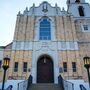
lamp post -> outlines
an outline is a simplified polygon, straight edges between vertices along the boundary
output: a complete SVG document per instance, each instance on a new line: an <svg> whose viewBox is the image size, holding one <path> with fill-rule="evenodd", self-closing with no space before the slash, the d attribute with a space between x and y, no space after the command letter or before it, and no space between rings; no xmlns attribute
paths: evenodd
<svg viewBox="0 0 90 90"><path fill-rule="evenodd" d="M83 58L84 62L84 66L87 70L88 77L89 85L90 87L90 74L89 70L90 66L90 57L86 56Z"/></svg>
<svg viewBox="0 0 90 90"><path fill-rule="evenodd" d="M4 90L4 86L5 80L6 72L9 67L10 62L10 58L6 57L5 57L3 62L3 66L2 66L4 70L3 81L2 86L2 90Z"/></svg>

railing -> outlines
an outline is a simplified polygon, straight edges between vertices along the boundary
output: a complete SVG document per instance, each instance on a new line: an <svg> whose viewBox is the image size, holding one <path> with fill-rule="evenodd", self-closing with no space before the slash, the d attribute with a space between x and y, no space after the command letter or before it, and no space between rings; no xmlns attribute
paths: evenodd
<svg viewBox="0 0 90 90"><path fill-rule="evenodd" d="M62 86L63 90L74 90L74 84L70 82L63 79L61 75L58 77L58 81L61 86Z"/></svg>
<svg viewBox="0 0 90 90"><path fill-rule="evenodd" d="M63 79L61 75L59 75L58 78L58 82L60 86L62 89L63 90L64 90Z"/></svg>
<svg viewBox="0 0 90 90"><path fill-rule="evenodd" d="M9 85L7 89L4 90L12 90L13 86L11 85Z"/></svg>
<svg viewBox="0 0 90 90"><path fill-rule="evenodd" d="M13 86L11 85L10 85L5 89L3 90L12 90ZM0 90L2 90L1 88Z"/></svg>
<svg viewBox="0 0 90 90"><path fill-rule="evenodd" d="M18 89L16 90L27 90L27 88L28 80L24 81L23 81L19 83L18 84Z"/></svg>
<svg viewBox="0 0 90 90"><path fill-rule="evenodd" d="M32 82L32 76L30 75L28 79L28 80L20 82L19 84L18 82L18 90L28 90Z"/></svg>
<svg viewBox="0 0 90 90"><path fill-rule="evenodd" d="M28 90L30 86L32 83L32 76L30 75L28 79L27 90Z"/></svg>
<svg viewBox="0 0 90 90"><path fill-rule="evenodd" d="M80 88L80 90L87 90L81 83Z"/></svg>
<svg viewBox="0 0 90 90"><path fill-rule="evenodd" d="M74 90L74 84L68 81L64 80L63 79L64 90Z"/></svg>

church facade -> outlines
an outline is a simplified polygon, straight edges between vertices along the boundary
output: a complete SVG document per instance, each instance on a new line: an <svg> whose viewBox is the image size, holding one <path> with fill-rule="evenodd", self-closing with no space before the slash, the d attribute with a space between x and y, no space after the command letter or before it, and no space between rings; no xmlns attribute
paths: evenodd
<svg viewBox="0 0 90 90"><path fill-rule="evenodd" d="M28 79L28 78L31 74L33 78L33 83L58 83L58 76L61 75L65 79L82 79L87 80L87 76L86 71L83 64L83 58L85 55L89 56L90 54L90 9L90 5L83 0L67 0L67 6L68 8L66 12L63 7L62 11L59 6L56 4L54 7L46 1L42 2L37 8L34 3L33 5L30 9L26 8L23 13L23 14L20 12L18 13L16 23L14 37L12 42L6 46L2 47L0 47L0 59L3 60L3 57L8 56L11 60L9 69L7 73L7 78L10 79ZM1 75L2 73L2 68L0 73ZM0 61L0 62L4 62L2 61Z"/></svg>

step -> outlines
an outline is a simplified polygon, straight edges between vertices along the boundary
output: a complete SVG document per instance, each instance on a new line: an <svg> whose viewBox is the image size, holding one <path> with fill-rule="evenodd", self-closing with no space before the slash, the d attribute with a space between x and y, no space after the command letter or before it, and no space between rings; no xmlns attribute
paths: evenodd
<svg viewBox="0 0 90 90"><path fill-rule="evenodd" d="M57 84L53 84L49 83L51 84L43 83L39 83L41 84L31 84L28 90L64 90Z"/></svg>

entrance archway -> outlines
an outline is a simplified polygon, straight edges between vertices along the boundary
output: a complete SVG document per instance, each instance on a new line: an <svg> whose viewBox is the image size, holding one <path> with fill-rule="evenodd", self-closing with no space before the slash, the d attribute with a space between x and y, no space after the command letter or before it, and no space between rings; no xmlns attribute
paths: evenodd
<svg viewBox="0 0 90 90"><path fill-rule="evenodd" d="M54 83L54 68L53 70L54 66L53 68L53 62L51 58L49 57L51 56L46 55L42 55L44 56L39 57L37 64L37 83Z"/></svg>

